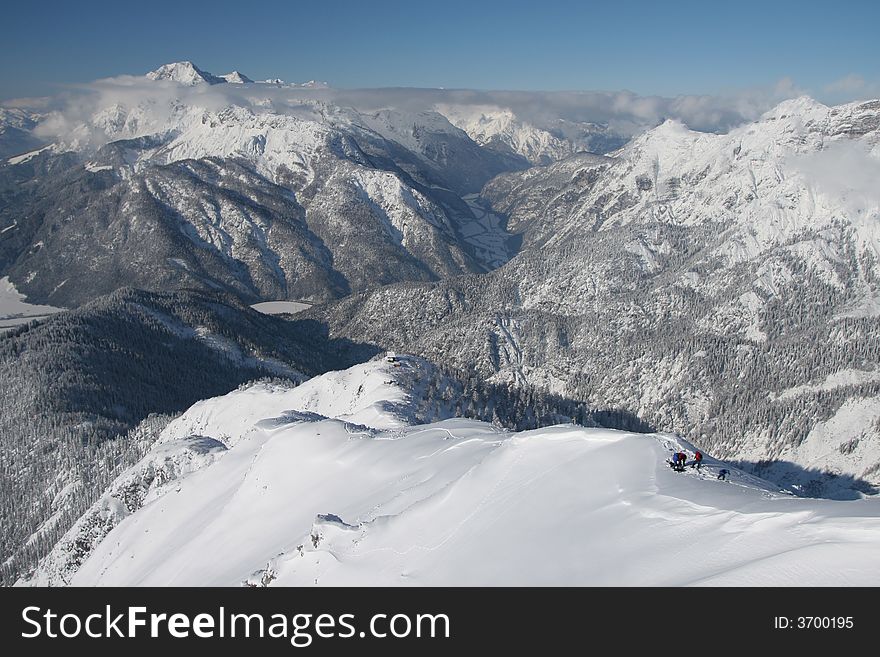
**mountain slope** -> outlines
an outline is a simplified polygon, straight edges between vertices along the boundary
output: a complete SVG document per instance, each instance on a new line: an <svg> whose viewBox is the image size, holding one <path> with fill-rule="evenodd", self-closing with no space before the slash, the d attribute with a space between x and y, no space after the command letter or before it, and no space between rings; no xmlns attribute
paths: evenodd
<svg viewBox="0 0 880 657"><path fill-rule="evenodd" d="M11 157L25 154L39 148L45 144L44 140L33 134L33 129L41 118L39 114L21 109L0 107L0 160L5 160Z"/></svg>
<svg viewBox="0 0 880 657"><path fill-rule="evenodd" d="M190 292L155 294L123 289L75 311L60 313L41 323L19 327L0 338L0 461L3 467L0 500L3 582L11 581L42 557L120 471L141 457L170 417L203 397L224 393L249 380L270 376L298 380L344 362L345 343L328 343L315 325L308 323L293 323L262 314L221 295Z"/></svg>
<svg viewBox="0 0 880 657"><path fill-rule="evenodd" d="M765 460L788 459L813 472L817 489L832 480L820 473L845 474L874 483L880 481L880 390L878 258L880 203L876 190L880 101L829 108L804 98L784 103L758 121L721 135L693 132L671 121L656 127L610 157L578 155L547 167L498 177L482 191L508 219L508 228L523 235L523 251L505 266L483 277L462 277L431 286L403 285L376 291L309 311L330 324L332 335L354 337L387 348L422 354L436 362L473 363L484 377L544 387L591 405L626 409L655 426L679 432L725 458L742 458L756 466Z"/></svg>
<svg viewBox="0 0 880 657"><path fill-rule="evenodd" d="M694 448L667 434L643 435L566 425L513 434L480 422L458 419L412 424L446 416L420 413L413 390L426 374L420 361L404 358L395 365L378 361L314 379L293 390L263 385L197 404L167 427L147 459L122 478L79 527L101 537L81 562L68 560L72 544L62 542L32 582L85 585L662 585L869 585L877 583L871 542L880 536L880 510L875 499L841 503L792 498L778 493L767 483L734 469L730 481L718 481L715 473L724 464L709 457L703 470L674 473L665 463L672 450ZM123 491L151 472L132 509L122 508ZM95 528L110 517L113 528L102 536ZM65 563L76 565L66 572L57 568Z"/></svg>
<svg viewBox="0 0 880 657"><path fill-rule="evenodd" d="M125 285L160 291L185 287L226 290L248 301L287 299L327 300L379 284L407 280L430 281L456 274L485 271L509 259L515 247L501 222L484 222L462 197L477 192L495 173L525 166L524 159L482 148L436 112L361 111L306 97L292 106L278 101L267 85L241 84L240 97L211 89L225 86L187 61L160 68L143 83L145 99L130 103L99 99L88 117L53 115L51 121L71 124L51 147L5 160L0 169L0 269L29 299L74 307Z"/></svg>

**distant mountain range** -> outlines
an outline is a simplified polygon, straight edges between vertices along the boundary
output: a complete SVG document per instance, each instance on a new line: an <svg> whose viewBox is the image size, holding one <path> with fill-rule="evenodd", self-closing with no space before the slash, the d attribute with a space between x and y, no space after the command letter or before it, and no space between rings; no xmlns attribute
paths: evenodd
<svg viewBox="0 0 880 657"><path fill-rule="evenodd" d="M370 286L404 280L437 280L454 274L483 272L508 260L516 249L502 222L464 200L498 172L527 167L524 157L481 147L437 112L411 113L385 110L368 113L307 99L291 113L242 106L204 107L200 95L182 100L173 93L162 101L144 100L135 105L108 104L71 129L69 140L7 159L0 169L0 269L31 299L61 306L78 305L126 284L155 291L188 287L226 290L250 301L294 298L316 301L339 297ZM185 62L161 67L146 77L155 83L170 82L182 90L194 85L215 85L227 82Z"/></svg>

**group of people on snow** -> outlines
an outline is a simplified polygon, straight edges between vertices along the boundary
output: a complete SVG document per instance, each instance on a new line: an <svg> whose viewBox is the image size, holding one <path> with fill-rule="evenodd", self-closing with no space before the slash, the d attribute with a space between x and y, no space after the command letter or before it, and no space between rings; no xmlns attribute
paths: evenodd
<svg viewBox="0 0 880 657"><path fill-rule="evenodd" d="M690 467L700 470L702 465L703 455L698 449L695 453L693 461L688 463L687 455L684 451L680 451L673 454L672 459L670 463L672 468L677 471L681 472L685 470L686 465L690 465Z"/></svg>
<svg viewBox="0 0 880 657"><path fill-rule="evenodd" d="M697 449L694 454L693 460L689 461L687 453L683 451L674 452L669 463L674 470L682 473L688 465L692 468L696 468L698 471L702 468L703 454ZM725 481L730 473L729 469L720 469L717 478Z"/></svg>

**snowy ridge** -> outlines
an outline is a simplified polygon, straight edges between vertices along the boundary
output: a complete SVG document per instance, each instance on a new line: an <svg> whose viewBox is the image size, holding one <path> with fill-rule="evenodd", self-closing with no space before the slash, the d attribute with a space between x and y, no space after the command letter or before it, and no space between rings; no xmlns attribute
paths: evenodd
<svg viewBox="0 0 880 657"><path fill-rule="evenodd" d="M106 495L100 503L117 523L76 571L56 576L71 542L61 542L30 583L92 585L420 585L486 584L711 585L877 585L873 546L880 537L880 506L875 498L844 503L799 499L777 492L771 484L733 469L729 482L715 478L723 464L708 457L702 471L673 472L665 463L671 452L694 447L668 434L645 435L567 425L514 433L472 420L419 416L419 387L431 366L417 358L401 357L395 364L380 360L316 378L294 389L262 384L198 403L169 426L146 459L133 472L161 471L170 476L149 489L133 513L115 513Z"/></svg>
<svg viewBox="0 0 880 657"><path fill-rule="evenodd" d="M200 401L167 425L145 457L118 477L101 497L65 534L34 574L25 579L31 585L66 585L85 559L117 524L143 506L171 491L177 491L180 479L212 463L255 432L268 431L300 422L318 422L330 417L338 419L347 432L370 433L380 429L392 431L419 421L447 417L449 413L423 395L422 384L433 372L433 367L424 360L403 358L396 365L373 362L318 376L298 386L288 383L256 383L215 399Z"/></svg>
<svg viewBox="0 0 880 657"><path fill-rule="evenodd" d="M183 61L164 65L157 69L146 74L147 79L158 81L169 81L178 83L187 86L192 86L202 84L220 84L228 81L223 77L217 77L200 69L191 62L187 61Z"/></svg>
<svg viewBox="0 0 880 657"><path fill-rule="evenodd" d="M546 164L565 158L576 150L575 144L555 136L545 130L519 120L511 110L493 106L464 106L440 105L436 109L450 120L452 124L466 132L473 140L482 145L502 145L525 158L532 164Z"/></svg>
<svg viewBox="0 0 880 657"><path fill-rule="evenodd" d="M237 71L233 71L233 72L219 76L228 83L233 84L242 84L253 83L254 81Z"/></svg>

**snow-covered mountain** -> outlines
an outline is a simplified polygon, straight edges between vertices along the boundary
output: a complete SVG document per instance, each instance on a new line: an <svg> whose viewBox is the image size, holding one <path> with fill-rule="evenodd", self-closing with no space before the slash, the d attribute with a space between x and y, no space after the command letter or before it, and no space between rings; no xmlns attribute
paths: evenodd
<svg viewBox="0 0 880 657"><path fill-rule="evenodd" d="M133 104L115 100L73 123L51 147L8 159L0 169L0 269L28 297L69 307L126 285L158 290L191 286L229 290L250 301L285 299L326 300L387 282L435 280L455 274L483 272L508 260L514 251L501 221L489 221L462 196L477 193L488 179L502 171L524 166L523 159L482 148L436 112L377 111L368 113L307 97L298 98L293 106L275 100L259 85L237 85L247 97L231 97L206 89L192 90L186 85L217 85L216 79L188 62L166 65L148 75L151 81L177 81L179 87L157 86Z"/></svg>
<svg viewBox="0 0 880 657"><path fill-rule="evenodd" d="M253 83L254 81L237 71L233 71L233 72L219 76L228 83L233 84L242 84Z"/></svg>
<svg viewBox="0 0 880 657"><path fill-rule="evenodd" d="M26 310L57 313L45 320L5 332L0 339L0 445L2 472L0 479L0 554L0 582L7 584L36 564L121 470L138 460L168 419L203 398L226 393L244 382L270 376L292 381L350 364L346 342L327 341L312 324L286 321L254 311L232 297L191 291L159 294L123 289L78 309L59 313L53 308L31 308Z"/></svg>
<svg viewBox="0 0 880 657"><path fill-rule="evenodd" d="M190 61L183 61L163 65L157 69L146 74L147 79L158 81L167 81L176 82L187 86L191 86L203 84L220 84L228 82L225 76L215 76L202 70ZM231 76L237 74L235 71Z"/></svg>
<svg viewBox="0 0 880 657"><path fill-rule="evenodd" d="M12 157L38 149L46 143L36 135L32 132L42 117L39 113L17 108L10 108L0 107L0 159L4 160Z"/></svg>
<svg viewBox="0 0 880 657"><path fill-rule="evenodd" d="M677 431L726 458L747 460L756 468L765 461L786 460L815 473L818 491L823 485L822 470L875 484L880 480L880 326L878 281L880 205L876 182L880 177L880 100L831 107L803 98L783 103L756 121L721 135L697 132L667 121L608 157L578 154L551 166L496 177L482 192L523 239L523 249L509 264L479 279L450 280L434 286L394 287L311 312L331 324L332 335L354 337L389 348L420 353L438 362L474 363L484 376L521 385L538 385L597 407L625 408L659 428Z"/></svg>
<svg viewBox="0 0 880 657"><path fill-rule="evenodd" d="M755 241L754 248L740 254L746 259L803 231L824 229L837 217L857 224L861 232L870 231L872 211L877 202L868 183L880 154L880 103L874 101L831 108L804 97L784 102L757 121L720 135L693 131L672 119L636 138L611 159L567 162L519 175L505 175L492 183L493 199L501 209L509 209L515 221L526 218L536 221L532 207L520 212L513 205L558 190L545 206L538 225L528 238L537 242L550 236L558 244L581 232L631 223L656 223L692 227L717 222L739 227L735 233L722 238L731 241ZM857 171L867 166L864 177L843 182L842 165ZM742 231L753 231L755 240L745 240ZM717 246L724 252L733 250L730 244ZM842 176L826 175L836 168Z"/></svg>
<svg viewBox="0 0 880 657"><path fill-rule="evenodd" d="M490 584L511 573L535 573L530 583L570 582L610 583L599 570L565 558L568 544L603 555L601 547L566 518L605 528L613 552L626 553L624 537L661 527L657 541L634 545L645 571L623 575L620 583L693 583L703 580L682 570L651 578L668 564L643 552L717 550L743 567L735 572L714 562L704 581L747 583L787 549L798 576L828 566L831 555L863 563L851 527L876 520L876 507L860 499L846 507L776 496L780 487L801 495L859 498L880 486L880 223L880 100L829 107L805 98L785 102L751 122L716 135L669 120L615 149L584 146L594 138L608 147L616 137L607 126L520 112L470 93L358 93L285 83L251 83L239 73L216 77L184 61L142 77L100 81L73 102L53 101L41 112L3 111L2 124L36 141L0 161L0 279L18 301L74 309L0 338L3 401L2 478L4 582L26 571L72 521L187 403L229 391L256 373L294 378L367 359L386 348L421 355L440 367L406 357L398 367L378 362L295 387L275 381L197 405L167 429L144 461L121 475L66 537L36 576L39 582L403 583L457 583L461 572ZM698 444L729 463L736 487L708 476L672 474L661 466L668 449ZM201 570L194 557L207 539L234 546L247 535L252 541L213 570ZM257 315L246 306L263 299L318 303L288 320ZM728 527L743 536L740 562L702 533ZM471 555L473 546L492 554L510 549L516 570ZM664 529L668 518L700 529L681 543ZM594 424L642 431L646 425L672 433L643 436L583 428ZM305 501L290 523L276 523L293 498ZM183 538L165 567L167 532ZM165 294L117 289L125 285L152 290L199 289ZM577 499L564 516L548 502ZM539 428L572 419L581 427ZM618 510L628 522L615 525L608 508ZM627 515L638 500L646 515ZM540 430L516 435L499 427Z"/></svg>
<svg viewBox="0 0 880 657"><path fill-rule="evenodd" d="M463 130L479 144L501 148L505 148L524 157L533 164L548 164L572 154L576 146L528 123L519 121L511 110L494 107L466 106L439 106L438 111L445 115L452 123Z"/></svg>
<svg viewBox="0 0 880 657"><path fill-rule="evenodd" d="M874 545L880 537L880 506L875 498L842 503L794 498L766 482L708 456L701 471L673 472L666 464L671 452L695 447L670 434L639 434L563 425L515 434L481 422L448 417L448 409L421 406L431 366L420 359L401 357L394 363L375 361L318 377L296 387L260 384L196 404L166 428L145 458L119 478L63 539L26 584L43 585L531 585L877 585ZM726 481L716 478L723 466L732 472Z"/></svg>
<svg viewBox="0 0 880 657"><path fill-rule="evenodd" d="M557 119L553 128L539 127L527 121L519 119L511 109L494 106L440 104L436 110L447 117L452 124L462 129L477 143L496 150L517 154L527 159L532 165L547 165L581 151L603 153L618 147L628 140L611 132L608 128L594 123L574 123Z"/></svg>

